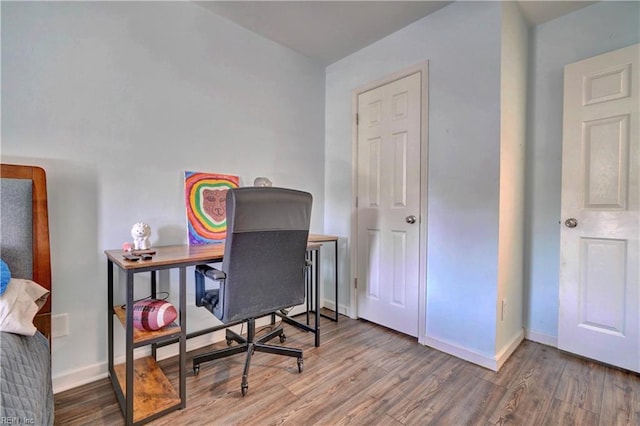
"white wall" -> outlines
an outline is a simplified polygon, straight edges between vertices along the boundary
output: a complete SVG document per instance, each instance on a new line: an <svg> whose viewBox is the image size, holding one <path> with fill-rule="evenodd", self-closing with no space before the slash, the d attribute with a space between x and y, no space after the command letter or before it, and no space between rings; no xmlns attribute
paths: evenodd
<svg viewBox="0 0 640 426"><path fill-rule="evenodd" d="M498 296L496 303L496 351L499 363L503 362L524 336L523 323L523 250L525 166L527 78L528 38L529 29L516 2L502 2L501 70L500 165L499 249Z"/></svg>
<svg viewBox="0 0 640 426"><path fill-rule="evenodd" d="M453 4L436 12L328 67L326 71L326 145L325 162L326 232L346 237L350 236L352 147L351 124L352 116L351 95L355 88L423 61L429 60L429 119L428 210L427 333L432 339L475 351L484 356L493 356L495 349L495 307L497 283L498 197L500 120L500 55L501 19L500 2L464 2ZM341 283L349 283L349 264L342 266ZM348 300L348 285L342 285L341 300Z"/></svg>
<svg viewBox="0 0 640 426"><path fill-rule="evenodd" d="M259 175L269 176L277 185L298 187L314 193L313 229L341 236L341 306L349 305L349 246L351 203L351 93L358 86L429 59L430 77L428 284L427 330L433 338L476 351L483 356L494 355L498 240L500 115L501 13L497 2L469 2L453 4L328 67L326 73L309 60L187 2L21 3L2 2L2 161L42 165L48 170L54 293L53 314L69 313L70 335L53 341L54 379L80 378L106 372L106 270L103 250L128 241L131 224L143 219L153 226L155 245L186 242L182 182L185 169L238 174L245 185ZM562 95L562 69L565 64L640 41L639 4L635 2L602 2L535 28L530 34L529 99L527 162L525 313L530 338L551 343L556 337L557 315ZM197 319L212 321L207 314Z"/></svg>
<svg viewBox="0 0 640 426"><path fill-rule="evenodd" d="M189 2L2 2L2 162L42 165L47 171L48 179L53 278L53 315L68 313L70 334L53 340L53 377L57 390L106 372L107 342L106 272L105 249L117 248L130 238L131 224L142 220L152 225L152 245L186 243L183 173L187 170L239 174L242 184L250 185L256 176L269 176L275 185L307 190L314 195L312 230L323 232L324 196L324 70L305 57L241 28ZM198 328L198 321L212 325L213 316L193 311L190 329ZM166 274L160 277L164 288L169 288ZM148 287L139 285L137 293L144 295Z"/></svg>
<svg viewBox="0 0 640 426"><path fill-rule="evenodd" d="M528 338L555 346L557 340L560 209L563 77L563 66L573 62L640 42L640 2L611 2L607 1L598 3L534 28L530 34L529 101L527 161L527 217L525 231L527 245L525 249L525 298L528 307L525 313Z"/></svg>

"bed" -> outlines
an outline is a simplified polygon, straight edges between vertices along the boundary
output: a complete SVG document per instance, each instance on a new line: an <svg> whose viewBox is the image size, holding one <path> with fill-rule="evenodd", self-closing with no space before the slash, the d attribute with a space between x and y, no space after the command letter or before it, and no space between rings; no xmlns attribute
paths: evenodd
<svg viewBox="0 0 640 426"><path fill-rule="evenodd" d="M54 401L51 374L51 274L46 183L46 174L42 168L29 166L0 164L0 265L2 273L0 305L0 423L52 425L54 418Z"/></svg>

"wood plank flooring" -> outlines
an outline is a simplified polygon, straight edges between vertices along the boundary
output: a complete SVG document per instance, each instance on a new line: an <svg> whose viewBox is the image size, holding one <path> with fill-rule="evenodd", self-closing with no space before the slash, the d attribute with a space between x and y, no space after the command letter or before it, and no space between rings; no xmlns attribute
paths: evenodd
<svg viewBox="0 0 640 426"><path fill-rule="evenodd" d="M206 348L190 353L187 360L187 408L167 415L150 423L154 425L347 425L574 425L587 426L640 425L640 375L634 374L577 357L540 344L524 341L498 374L418 344L416 340L368 322L341 317L338 324L322 318L321 347L313 347L313 336L286 325L287 345L304 349L304 371L299 375L295 359L262 353L254 354L249 376L249 388L246 398L241 396L240 385L245 355L238 355L202 365L198 377L191 372L191 355L212 349ZM124 421L109 381L104 379L56 395L55 425L121 425ZM177 362L175 358L159 362L175 386L177 382ZM225 347L224 341L214 347Z"/></svg>

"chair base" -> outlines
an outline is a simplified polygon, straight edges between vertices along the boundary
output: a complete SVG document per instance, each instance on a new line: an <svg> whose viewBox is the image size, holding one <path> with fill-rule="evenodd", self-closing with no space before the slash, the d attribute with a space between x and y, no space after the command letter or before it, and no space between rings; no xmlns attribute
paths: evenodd
<svg viewBox="0 0 640 426"><path fill-rule="evenodd" d="M241 385L242 396L246 395L248 388L248 376L250 364L252 356L255 351L298 358L297 359L299 373L303 372L303 351L299 349L270 345L265 343L274 338L279 337L282 344L286 339L282 327L278 327L259 339L255 340L255 319L252 318L247 321L248 326L246 338L228 329L226 331L226 336L227 344L231 345L233 341L240 343L236 346L233 346L202 355L197 356L193 358L193 366L194 376L199 374L200 364L240 353L246 352L246 356Z"/></svg>

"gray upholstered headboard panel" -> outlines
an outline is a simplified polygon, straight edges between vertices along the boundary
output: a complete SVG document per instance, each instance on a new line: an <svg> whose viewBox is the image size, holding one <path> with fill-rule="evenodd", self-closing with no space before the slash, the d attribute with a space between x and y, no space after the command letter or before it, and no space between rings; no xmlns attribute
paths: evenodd
<svg viewBox="0 0 640 426"><path fill-rule="evenodd" d="M3 178L0 181L0 257L8 264L13 277L29 279L33 278L33 243L32 208L32 180Z"/></svg>

